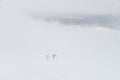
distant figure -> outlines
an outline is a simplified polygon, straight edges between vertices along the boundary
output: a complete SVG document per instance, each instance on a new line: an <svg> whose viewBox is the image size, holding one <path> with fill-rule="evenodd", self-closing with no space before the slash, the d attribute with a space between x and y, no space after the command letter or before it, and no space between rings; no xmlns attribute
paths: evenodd
<svg viewBox="0 0 120 80"><path fill-rule="evenodd" d="M58 56L55 54L53 54L52 57L54 59Z"/></svg>
<svg viewBox="0 0 120 80"><path fill-rule="evenodd" d="M50 56L48 55L46 55L46 59L49 60Z"/></svg>

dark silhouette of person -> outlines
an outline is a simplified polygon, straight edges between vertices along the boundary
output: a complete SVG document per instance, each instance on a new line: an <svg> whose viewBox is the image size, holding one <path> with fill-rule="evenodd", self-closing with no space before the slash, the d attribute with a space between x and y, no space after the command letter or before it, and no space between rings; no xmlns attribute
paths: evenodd
<svg viewBox="0 0 120 80"><path fill-rule="evenodd" d="M53 59L55 59L57 55L55 54L52 55Z"/></svg>

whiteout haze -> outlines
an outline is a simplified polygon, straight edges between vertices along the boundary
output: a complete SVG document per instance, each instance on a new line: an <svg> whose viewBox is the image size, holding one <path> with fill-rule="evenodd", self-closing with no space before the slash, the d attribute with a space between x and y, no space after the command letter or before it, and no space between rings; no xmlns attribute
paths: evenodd
<svg viewBox="0 0 120 80"><path fill-rule="evenodd" d="M99 26L93 25L81 26L83 25L68 25L62 24L58 21L51 21L43 19L43 17L47 18L62 17L72 17L80 15L108 15L119 16L120 8L119 1L115 0L77 0L50 0L52 1L44 0L5 0L7 1L2 0L0 4L0 80L120 80L119 74L120 74L120 30L114 30L107 28ZM33 18L33 16L39 16L39 19Z"/></svg>

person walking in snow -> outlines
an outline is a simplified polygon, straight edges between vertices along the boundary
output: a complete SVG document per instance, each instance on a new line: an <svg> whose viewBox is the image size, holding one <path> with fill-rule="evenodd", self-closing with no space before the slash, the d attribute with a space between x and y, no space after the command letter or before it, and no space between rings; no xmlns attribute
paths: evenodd
<svg viewBox="0 0 120 80"><path fill-rule="evenodd" d="M55 53L54 55L53 53L52 58L55 59L57 55Z"/></svg>
<svg viewBox="0 0 120 80"><path fill-rule="evenodd" d="M46 59L49 60L50 59L50 55L46 55Z"/></svg>

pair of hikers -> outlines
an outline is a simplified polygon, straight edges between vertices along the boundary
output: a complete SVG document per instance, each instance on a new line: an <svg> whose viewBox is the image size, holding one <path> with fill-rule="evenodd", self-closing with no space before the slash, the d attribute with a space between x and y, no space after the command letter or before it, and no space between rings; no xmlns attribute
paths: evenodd
<svg viewBox="0 0 120 80"><path fill-rule="evenodd" d="M51 54L53 55L46 55L46 59L50 59L50 58L54 59L58 56L55 54Z"/></svg>

